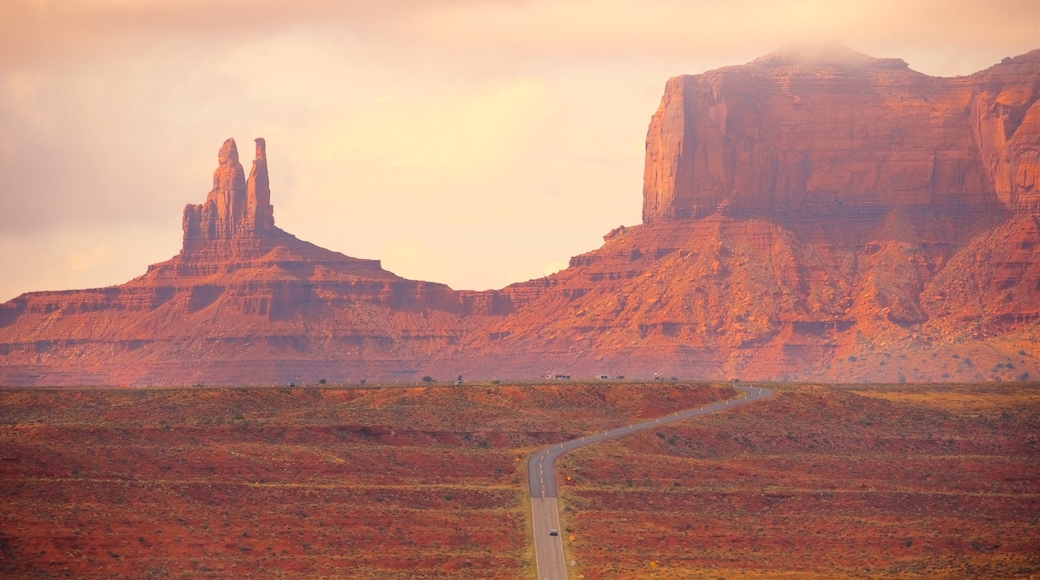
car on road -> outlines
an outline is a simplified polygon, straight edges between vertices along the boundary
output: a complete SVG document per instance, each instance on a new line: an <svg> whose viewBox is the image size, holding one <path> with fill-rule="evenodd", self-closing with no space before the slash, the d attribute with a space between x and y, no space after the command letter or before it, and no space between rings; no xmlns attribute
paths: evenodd
<svg viewBox="0 0 1040 580"><path fill-rule="evenodd" d="M549 533L550 536L558 536L558 530L554 529L551 529Z"/></svg>

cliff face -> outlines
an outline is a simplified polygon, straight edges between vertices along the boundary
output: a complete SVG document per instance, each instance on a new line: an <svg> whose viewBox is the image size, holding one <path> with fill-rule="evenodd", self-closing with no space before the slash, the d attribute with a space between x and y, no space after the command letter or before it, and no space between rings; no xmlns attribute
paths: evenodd
<svg viewBox="0 0 1040 580"><path fill-rule="evenodd" d="M1040 376L1040 238L1036 216L1014 216L956 246L927 244L933 226L905 220L887 224L894 234L859 246L823 243L769 220L714 214L698 220L662 222L617 230L599 250L572 258L571 268L550 277L505 289L533 290L530 303L490 323L483 335L468 334L465 349L481 353L482 372L528 376L560 371L585 376L731 377L859 382L1012 380Z"/></svg>
<svg viewBox="0 0 1040 580"><path fill-rule="evenodd" d="M528 378L561 371L575 376L686 377L855 381L977 381L1040 378L1040 51L1027 53L965 78L942 79L918 74L898 60L873 59L835 46L818 52L784 50L741 66L670 80L648 130L643 225L610 231L601 248L573 258L567 271L489 292L457 292L441 284L406 280L382 269L378 261L352 258L299 240L274 226L265 142L258 138L253 168L246 177L233 139L220 148L213 186L204 203L185 207L182 252L122 286L81 291L28 293L0 306L0 384L268 384L287 381L414 380L419 377Z"/></svg>
<svg viewBox="0 0 1040 580"><path fill-rule="evenodd" d="M742 65L670 80L647 133L642 226L612 231L601 249L573 258L568 271L517 287L539 290L531 304L491 324L488 340L474 339L471 345L519 372L552 367L585 373L847 380L987 380L1037 376L1040 335L1040 157L1040 50L1013 58L971 76L947 79L914 73L902 60L870 58L839 46L781 51Z"/></svg>
<svg viewBox="0 0 1040 580"><path fill-rule="evenodd" d="M756 215L794 221L806 218L845 219L876 216L896 208L925 208L947 212L991 212L998 206L1013 212L1037 212L1039 201L1037 142L1040 51L1020 56L969 77L935 78L911 71L902 60L869 58L839 46L821 50L795 49L782 50L744 65L669 80L660 107L651 120L646 142L643 223L698 218L717 212L738 216Z"/></svg>

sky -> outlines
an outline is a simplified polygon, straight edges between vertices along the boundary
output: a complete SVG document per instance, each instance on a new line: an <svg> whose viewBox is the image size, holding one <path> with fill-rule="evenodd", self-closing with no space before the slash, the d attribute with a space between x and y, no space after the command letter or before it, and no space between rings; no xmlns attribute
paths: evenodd
<svg viewBox="0 0 1040 580"><path fill-rule="evenodd" d="M668 78L747 62L795 41L833 39L870 56L903 58L915 70L935 76L966 75L1040 46L1040 0L727 0L294 0L4 0L0 5L0 301L27 292L120 285L180 251L183 205L205 201L223 139L235 137L248 171L254 137L266 138L276 225L304 240L355 257L382 260L383 267L401 276L480 291L543 276L566 267L569 257L596 249L611 228L640 223L643 157L647 127Z"/></svg>

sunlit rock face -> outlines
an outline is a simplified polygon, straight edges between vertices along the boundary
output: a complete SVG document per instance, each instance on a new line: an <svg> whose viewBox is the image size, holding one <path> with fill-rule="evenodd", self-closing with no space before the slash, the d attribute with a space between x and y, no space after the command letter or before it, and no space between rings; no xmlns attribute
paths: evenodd
<svg viewBox="0 0 1040 580"><path fill-rule="evenodd" d="M184 211L183 223L184 233L182 255L205 250L222 250L225 256L254 252L262 247L265 236L275 230L267 168L266 145L264 139L258 138L256 142L256 155L249 176L245 177L234 139L227 139L218 153L218 166L213 175L213 187L203 204L189 204Z"/></svg>
<svg viewBox="0 0 1040 580"><path fill-rule="evenodd" d="M935 78L913 71L900 59L874 59L837 45L782 50L746 64L668 80L660 106L651 121L646 142L643 223L698 218L715 213L739 216L759 215L792 222L811 218L869 220L897 208L922 208L947 214L998 210L1036 212L1040 201L1040 171L1037 95L1040 52L1026 54L967 77Z"/></svg>
<svg viewBox="0 0 1040 580"><path fill-rule="evenodd" d="M967 77L934 78L910 70L901 59L874 59L838 45L787 48L744 65L670 79L647 132L642 225L613 231L600 249L572 259L570 269L548 278L515 286L529 293L531 304L492 324L490 349L512 362L526 355L528 368L549 359L555 366L627 374L849 380L989 380L1037 376L1040 305L1040 158L1040 50L1019 56Z"/></svg>
<svg viewBox="0 0 1040 580"><path fill-rule="evenodd" d="M257 139L252 170L246 175L233 139L220 147L212 189L203 203L184 208L182 252L123 285L100 289L27 293L0 305L0 384L264 384L318 381L409 381L423 377L530 378L559 373L576 377L797 379L859 382L1021 380L1040 375L1040 50L1010 59L971 76L946 79L917 74L898 59L876 59L834 45L782 50L742 66L670 79L648 130L642 224L610 231L600 248L572 258L568 269L554 275L486 292L456 291L442 284L404 279L381 268L379 261L353 258L300 240L275 226L265 141Z"/></svg>
<svg viewBox="0 0 1040 580"><path fill-rule="evenodd" d="M433 353L450 348L476 319L510 305L493 295L456 292L442 284L403 279L381 268L379 261L354 258L309 244L274 226L264 139L256 139L256 156L247 178L240 163L235 141L229 138L220 149L212 187L203 204L190 204L184 209L182 251L170 260L149 266L147 273L120 286L73 291L27 293L4 304L0 310L0 384L265 384L319 379L410 378Z"/></svg>

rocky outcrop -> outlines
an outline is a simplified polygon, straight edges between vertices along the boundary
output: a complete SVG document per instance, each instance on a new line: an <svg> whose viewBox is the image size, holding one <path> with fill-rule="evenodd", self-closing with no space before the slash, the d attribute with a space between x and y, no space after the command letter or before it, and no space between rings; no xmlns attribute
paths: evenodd
<svg viewBox="0 0 1040 580"><path fill-rule="evenodd" d="M256 139L256 156L248 178L244 175L234 140L228 139L220 149L213 187L203 204L189 205L184 209L182 252L165 262L149 266L146 274L118 287L74 291L27 293L0 306L0 383L5 384L254 384L325 379L410 378L437 352L449 351L471 327L488 315L510 312L509 297L498 293L459 293L442 284L407 280L381 269L379 261L353 258L298 239L274 226L264 139Z"/></svg>
<svg viewBox="0 0 1040 580"><path fill-rule="evenodd" d="M185 207L182 252L126 284L106 289L28 293L0 306L0 384L265 384L294 381L414 380L419 377L528 378L554 373L587 376L729 378L849 381L968 381L1037 379L1040 371L1040 50L1010 59L974 75L946 80L924 76L895 59L874 59L834 45L817 50L784 50L742 66L671 79L648 131L643 224L609 231L601 248L572 258L568 270L489 292L455 291L445 285L404 279L382 269L378 261L353 258L299 240L274 225L264 140L258 139L253 167L246 178L233 139L224 142L206 203Z"/></svg>
<svg viewBox="0 0 1040 580"><path fill-rule="evenodd" d="M643 223L700 218L716 212L737 216L763 216L790 221L817 218L833 220L870 219L896 208L927 208L948 213L991 212L1000 207L1011 211L1036 212L1039 192L1037 171L1040 116L1040 51L1030 52L968 77L935 78L913 71L900 59L873 59L840 46L785 49L743 65L668 80L660 107L651 120L646 142Z"/></svg>
<svg viewBox="0 0 1040 580"><path fill-rule="evenodd" d="M539 289L528 305L491 324L486 339L472 337L472 346L517 372L556 367L583 373L853 380L987 380L1037 376L1040 335L1040 245L1037 241L1040 115L1040 50L1013 58L971 76L946 79L917 74L899 59L876 59L835 45L782 50L744 65L669 80L648 131L644 184L643 225L610 231L602 248L572 259L570 269L543 280L519 285L513 291ZM976 362L969 366L950 363L965 358Z"/></svg>
<svg viewBox="0 0 1040 580"><path fill-rule="evenodd" d="M929 382L990 380L1040 376L1040 239L1035 217L1015 216L956 245L931 245L934 224L891 223L891 233L866 244L823 243L773 221L715 214L698 220L674 221L631 227L607 240L603 247L572 259L572 267L548 278L506 288L513 291L536 290L524 307L491 322L480 336L469 334L464 350L481 353L468 359L486 362L483 373L526 376L562 372L579 376L697 377L892 382L903 380Z"/></svg>
<svg viewBox="0 0 1040 580"><path fill-rule="evenodd" d="M258 137L256 141L256 156L247 180L238 156L236 142L232 138L225 141L218 154L218 166L213 175L213 187L203 204L190 204L185 207L183 218L183 244L182 255L200 251L223 251L226 257L235 254L255 253L261 249L265 235L275 231L267 168L266 145L264 139Z"/></svg>

